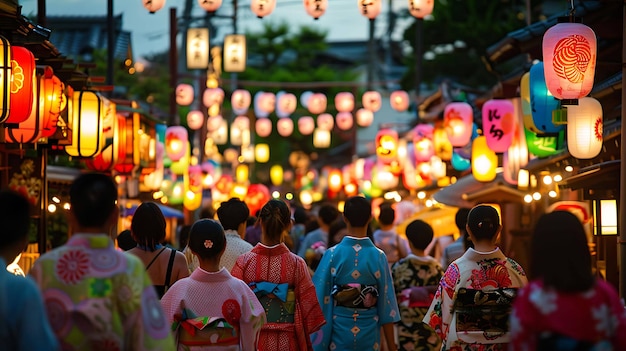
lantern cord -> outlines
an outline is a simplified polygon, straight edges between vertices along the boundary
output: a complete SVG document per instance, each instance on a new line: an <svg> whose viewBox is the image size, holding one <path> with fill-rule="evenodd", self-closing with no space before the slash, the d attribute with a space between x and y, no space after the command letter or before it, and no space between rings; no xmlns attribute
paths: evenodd
<svg viewBox="0 0 626 351"><path fill-rule="evenodd" d="M570 20L572 19L575 13L574 0L570 0L570 5L571 7L569 15L570 16Z"/></svg>

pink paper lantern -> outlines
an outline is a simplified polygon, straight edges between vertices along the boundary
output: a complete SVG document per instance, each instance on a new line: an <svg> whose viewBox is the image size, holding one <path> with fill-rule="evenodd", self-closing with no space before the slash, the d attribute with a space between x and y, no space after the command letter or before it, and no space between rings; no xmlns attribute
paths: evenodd
<svg viewBox="0 0 626 351"><path fill-rule="evenodd" d="M270 119L266 118L260 118L256 120L255 126L255 130L257 134L261 137L267 137L271 134L272 130L272 122Z"/></svg>
<svg viewBox="0 0 626 351"><path fill-rule="evenodd" d="M368 91L363 94L362 99L363 108L364 108L373 112L376 112L380 110L382 104L382 100L381 95L379 92L375 91Z"/></svg>
<svg viewBox="0 0 626 351"><path fill-rule="evenodd" d="M573 157L581 159L590 159L598 155L602 149L603 139L603 113L601 104L596 99L589 97L580 98L578 105L567 105L567 144L568 150Z"/></svg>
<svg viewBox="0 0 626 351"><path fill-rule="evenodd" d="M514 128L516 121L515 109L510 100L504 99L493 99L484 103L482 109L483 134L485 135L489 148L497 153L502 153L507 151L511 144L514 133Z"/></svg>
<svg viewBox="0 0 626 351"><path fill-rule="evenodd" d="M597 52L597 43L595 34L591 28L580 23L559 23L545 31L543 36L542 47L546 85L554 97L561 100L576 100L588 95L591 91L594 81ZM572 104L566 101L562 104Z"/></svg>
<svg viewBox="0 0 626 351"><path fill-rule="evenodd" d="M238 89L232 92L231 98L231 102L232 108L236 115L241 115L246 114L250 106L251 102L251 95L249 91L241 89Z"/></svg>
<svg viewBox="0 0 626 351"><path fill-rule="evenodd" d="M462 147L468 144L472 134L473 112L472 108L468 103L462 102L453 102L446 105L444 112L444 127L445 129L451 144L455 147Z"/></svg>
<svg viewBox="0 0 626 351"><path fill-rule="evenodd" d="M385 164L389 164L397 159L398 145L398 134L395 130L389 129L380 129L376 135L375 140L376 154L379 162Z"/></svg>
<svg viewBox="0 0 626 351"><path fill-rule="evenodd" d="M381 11L382 5L382 0L358 0L358 4L361 14L371 20L375 19Z"/></svg>
<svg viewBox="0 0 626 351"><path fill-rule="evenodd" d="M402 112L406 111L408 109L410 100L407 92L403 90L399 90L392 92L390 96L390 104L391 106L395 111Z"/></svg>
<svg viewBox="0 0 626 351"><path fill-rule="evenodd" d="M353 112L355 103L353 94L349 92L339 92L335 97L335 107L338 112Z"/></svg>
<svg viewBox="0 0 626 351"><path fill-rule="evenodd" d="M416 162L426 162L430 161L430 158L435 155L435 151L433 139L434 130L434 126L427 124L419 124L414 130L413 142L414 148L415 158Z"/></svg>
<svg viewBox="0 0 626 351"><path fill-rule="evenodd" d="M294 125L293 120L289 118L279 118L277 122L277 124L276 128L279 134L280 135L284 137L289 137L293 133Z"/></svg>
<svg viewBox="0 0 626 351"><path fill-rule="evenodd" d="M310 113L315 114L320 114L325 112L326 111L327 103L327 96L322 93L314 93L309 97L308 104L308 109Z"/></svg>
<svg viewBox="0 0 626 351"><path fill-rule="evenodd" d="M306 13L311 16L316 20L325 13L326 10L328 5L328 0L304 0L304 5Z"/></svg>
<svg viewBox="0 0 626 351"><path fill-rule="evenodd" d="M317 127L323 130L332 131L332 130L334 126L334 120L333 116L327 113L321 113L317 118Z"/></svg>
<svg viewBox="0 0 626 351"><path fill-rule="evenodd" d="M203 103L205 107L210 107L214 105L220 105L223 103L224 97L224 93L223 89L219 88L209 88L204 90L203 97Z"/></svg>
<svg viewBox="0 0 626 351"><path fill-rule="evenodd" d="M262 18L272 13L276 5L276 1L274 0L252 0L250 5L252 12L256 14L258 18Z"/></svg>
<svg viewBox="0 0 626 351"><path fill-rule="evenodd" d="M353 127L354 123L354 119L351 113L349 112L339 112L336 116L335 118L337 127L341 130L349 130Z"/></svg>
<svg viewBox="0 0 626 351"><path fill-rule="evenodd" d="M187 124L189 128L193 130L197 130L201 128L203 126L205 117L203 112L198 110L193 110L187 113Z"/></svg>
<svg viewBox="0 0 626 351"><path fill-rule="evenodd" d="M218 116L213 116L208 118L207 121L207 131L212 132L216 131L223 125L224 121L223 117L220 115L216 115Z"/></svg>
<svg viewBox="0 0 626 351"><path fill-rule="evenodd" d="M222 4L222 0L198 0L198 4L206 11L211 13L217 11Z"/></svg>
<svg viewBox="0 0 626 351"><path fill-rule="evenodd" d="M298 119L298 128L299 132L303 135L309 135L313 133L315 127L315 123L314 119L310 116L303 116Z"/></svg>
<svg viewBox="0 0 626 351"><path fill-rule="evenodd" d="M362 108L358 110L357 109L356 118L357 124L361 127L368 127L372 124L374 117L373 112L369 110Z"/></svg>
<svg viewBox="0 0 626 351"><path fill-rule="evenodd" d="M288 117L296 110L297 106L297 99L295 95L290 93L282 93L277 95L277 100L276 113L278 117L284 118Z"/></svg>
<svg viewBox="0 0 626 351"><path fill-rule="evenodd" d="M434 0L408 0L409 4L408 8L411 15L417 18L422 19L432 13L434 5Z"/></svg>
<svg viewBox="0 0 626 351"><path fill-rule="evenodd" d="M145 8L152 14L156 13L155 12L160 10L165 4L165 0L142 0L142 3L144 7Z"/></svg>
<svg viewBox="0 0 626 351"><path fill-rule="evenodd" d="M187 106L191 104L193 102L194 98L194 91L193 87L189 84L181 83L183 84L179 84L176 88L176 103L179 105L183 106Z"/></svg>
<svg viewBox="0 0 626 351"><path fill-rule="evenodd" d="M187 129L181 126L171 126L166 129L165 142L165 150L167 155L169 159L173 161L177 161L181 159L187 152L188 140L188 136Z"/></svg>

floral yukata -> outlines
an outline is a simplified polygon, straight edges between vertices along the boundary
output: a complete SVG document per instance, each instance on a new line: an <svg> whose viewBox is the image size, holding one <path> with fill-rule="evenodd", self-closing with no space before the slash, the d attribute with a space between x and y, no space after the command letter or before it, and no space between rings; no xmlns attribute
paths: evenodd
<svg viewBox="0 0 626 351"><path fill-rule="evenodd" d="M312 350L310 334L318 330L325 322L306 263L302 258L292 253L287 246L282 243L271 247L259 243L250 251L241 255L230 273L234 276L241 279L252 288L265 310L267 321L262 328L259 337L258 347L259 351L306 350Z"/></svg>
<svg viewBox="0 0 626 351"><path fill-rule="evenodd" d="M615 290L605 281L598 279L592 290L581 293L563 293L544 287L542 281L534 281L520 291L513 305L513 311L510 322L511 342L509 350L518 351L543 349L556 351L561 350L626 350L626 311Z"/></svg>
<svg viewBox="0 0 626 351"><path fill-rule="evenodd" d="M520 288L527 284L527 279L522 267L515 261L505 256L499 249L489 252L479 252L469 247L465 254L451 264L445 272L437 290L433 301L423 321L428 324L435 330L442 340L442 350L465 351L471 350L486 351L499 351L507 349L508 341L508 333L495 337L482 332L472 333L457 330L457 315L455 308L460 291L470 289L482 291L492 291L504 288ZM508 320L509 314L497 315L492 319Z"/></svg>
<svg viewBox="0 0 626 351"><path fill-rule="evenodd" d="M219 272L208 272L198 267L189 277L179 280L169 289L161 300L164 312L176 335L178 350L198 351L202 350L221 351L255 351L259 332L265 320L265 313L263 308L252 291L244 282L231 276L224 266Z"/></svg>
<svg viewBox="0 0 626 351"><path fill-rule="evenodd" d="M133 255L116 250L113 241L105 234L74 234L66 244L43 255L37 260L29 273L35 280L41 289L51 326L59 341L63 350L174 350L174 341L155 290L141 260Z"/></svg>
<svg viewBox="0 0 626 351"><path fill-rule="evenodd" d="M422 321L428 310L434 296L433 294L444 272L441 266L433 257L427 256L422 257L411 254L392 265L392 273L396 295L398 301L401 319L398 323L398 346L400 351L409 350L441 350L441 341L433 329Z"/></svg>
<svg viewBox="0 0 626 351"><path fill-rule="evenodd" d="M380 350L381 325L400 321L400 316L392 279L386 256L382 250L378 249L370 239L345 236L340 243L330 248L325 252L313 278L327 323L314 337L314 347L316 351L337 350Z"/></svg>

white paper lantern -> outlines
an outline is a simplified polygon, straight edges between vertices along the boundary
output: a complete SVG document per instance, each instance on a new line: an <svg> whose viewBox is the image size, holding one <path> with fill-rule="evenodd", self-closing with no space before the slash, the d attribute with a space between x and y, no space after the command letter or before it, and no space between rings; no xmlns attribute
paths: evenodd
<svg viewBox="0 0 626 351"><path fill-rule="evenodd" d="M349 92L339 92L335 97L335 107L338 112L353 112L355 103L353 94Z"/></svg>
<svg viewBox="0 0 626 351"><path fill-rule="evenodd" d="M432 13L434 5L434 0L408 0L408 8L411 15L417 18L422 19Z"/></svg>
<svg viewBox="0 0 626 351"><path fill-rule="evenodd" d="M580 98L578 105L567 105L567 142L568 150L573 157L581 159L589 159L598 155L602 149L603 139L603 113L601 104L596 99L589 97Z"/></svg>
<svg viewBox="0 0 626 351"><path fill-rule="evenodd" d="M244 144L248 144L250 141L250 119L246 116L237 116L233 121L231 125L230 134L231 144L238 146Z"/></svg>
<svg viewBox="0 0 626 351"><path fill-rule="evenodd" d="M314 147L319 148L327 148L330 146L331 140L331 136L330 131L321 129L319 128L315 128L314 133L313 139L313 143Z"/></svg>

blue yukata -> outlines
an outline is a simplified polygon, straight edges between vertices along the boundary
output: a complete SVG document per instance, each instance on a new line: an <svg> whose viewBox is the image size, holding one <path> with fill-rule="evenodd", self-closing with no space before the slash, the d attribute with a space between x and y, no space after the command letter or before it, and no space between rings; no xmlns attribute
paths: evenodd
<svg viewBox="0 0 626 351"><path fill-rule="evenodd" d="M394 323L401 320L386 255L368 238L357 238L347 235L340 243L325 252L313 277L317 295L327 323L312 338L313 346L315 351L330 350L380 350L381 328L383 324Z"/></svg>

